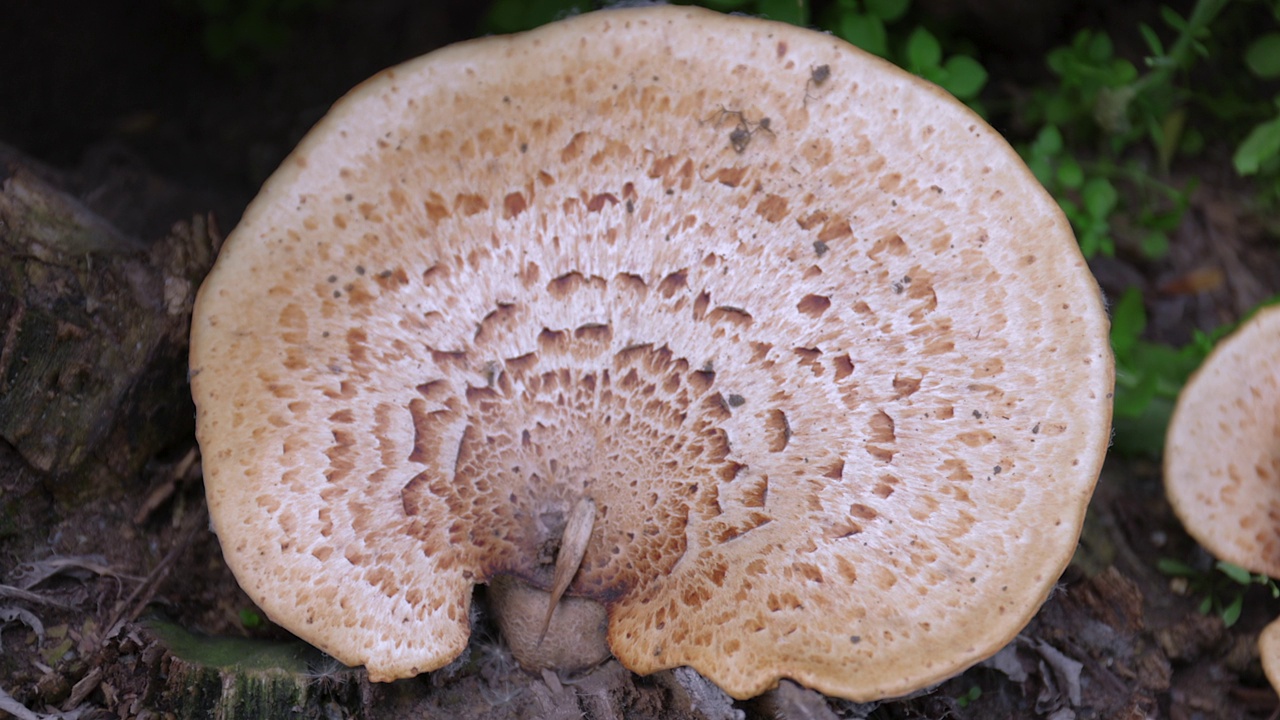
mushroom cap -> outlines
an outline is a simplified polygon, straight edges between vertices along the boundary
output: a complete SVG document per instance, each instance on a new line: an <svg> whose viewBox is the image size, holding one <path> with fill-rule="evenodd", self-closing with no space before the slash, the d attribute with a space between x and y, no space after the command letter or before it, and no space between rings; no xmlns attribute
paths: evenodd
<svg viewBox="0 0 1280 720"><path fill-rule="evenodd" d="M1181 391L1167 432L1163 480L1170 504L1190 535L1215 557L1258 573L1280 578L1280 306L1260 310L1232 334L1220 342Z"/></svg>
<svg viewBox="0 0 1280 720"><path fill-rule="evenodd" d="M1258 648L1264 673L1268 681L1276 691L1280 693L1280 618L1269 623L1260 634L1258 641Z"/></svg>
<svg viewBox="0 0 1280 720"><path fill-rule="evenodd" d="M568 592L606 605L612 653L638 674L688 664L738 698L760 694L785 676L830 695L862 700L899 695L938 681L992 654L1026 625L1070 559L1108 441L1113 373L1102 299L1060 210L998 133L943 91L831 36L767 21L671 6L590 13L527 33L458 44L378 74L337 103L266 184L225 246L197 301L190 355L210 513L228 563L247 592L277 622L379 682L442 667L466 646L471 588L505 572L546 590L553 570L546 559L574 502L587 495L599 506L589 546Z"/></svg>

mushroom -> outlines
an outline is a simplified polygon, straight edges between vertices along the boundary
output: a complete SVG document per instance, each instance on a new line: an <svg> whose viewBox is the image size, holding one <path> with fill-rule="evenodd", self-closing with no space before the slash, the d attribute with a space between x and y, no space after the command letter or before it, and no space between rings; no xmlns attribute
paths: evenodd
<svg viewBox="0 0 1280 720"><path fill-rule="evenodd" d="M1189 534L1214 557L1260 574L1280 578L1280 360L1280 306L1262 309L1217 346L1181 391L1167 432L1164 462L1164 484L1169 503ZM1263 632L1259 644L1268 680L1280 691L1280 627L1274 623Z"/></svg>
<svg viewBox="0 0 1280 720"><path fill-rule="evenodd" d="M1258 648L1265 677L1275 690L1280 691L1280 620L1275 620L1266 626L1260 634L1258 642Z"/></svg>
<svg viewBox="0 0 1280 720"><path fill-rule="evenodd" d="M1168 501L1190 535L1213 556L1253 572L1280 578L1280 361L1280 307L1261 310L1217 346L1180 392L1167 433L1164 461L1164 481Z"/></svg>
<svg viewBox="0 0 1280 720"><path fill-rule="evenodd" d="M466 647L472 587L505 575L550 593L560 555L577 568L564 593L604 607L611 654L637 674L690 665L738 699L757 695L787 677L828 694L858 700L896 696L941 680L992 654L1025 626L1070 559L1108 440L1113 372L1102 299L1059 209L999 134L943 91L831 36L782 24L680 7L645 7L586 14L521 35L464 42L378 74L338 102L265 185L233 232L199 296L192 333L191 366L210 512L228 563L245 590L275 621L380 682L441 668ZM579 564L561 546L575 506L593 505Z"/></svg>

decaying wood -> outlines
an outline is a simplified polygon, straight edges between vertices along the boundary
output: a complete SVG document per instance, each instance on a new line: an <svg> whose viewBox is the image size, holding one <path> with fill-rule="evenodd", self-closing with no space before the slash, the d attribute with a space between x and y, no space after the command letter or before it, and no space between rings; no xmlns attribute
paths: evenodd
<svg viewBox="0 0 1280 720"><path fill-rule="evenodd" d="M150 244L125 234L55 184L56 175L8 149L0 153L0 438L8 442L31 468L57 479L54 492L75 494L83 489L78 473L91 458L124 475L133 473L158 450L190 430L191 407L186 402L186 348L191 309L199 283L211 265L220 240L210 218L202 216L174 224L168 236Z"/></svg>

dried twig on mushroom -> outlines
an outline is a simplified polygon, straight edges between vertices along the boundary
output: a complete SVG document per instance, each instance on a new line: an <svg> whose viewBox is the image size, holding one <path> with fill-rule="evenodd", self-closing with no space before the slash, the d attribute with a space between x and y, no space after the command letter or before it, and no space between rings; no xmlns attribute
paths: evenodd
<svg viewBox="0 0 1280 720"><path fill-rule="evenodd" d="M585 497L578 500L572 508L564 529L560 546L557 556L547 611L538 635L537 644L541 644L545 637L557 605L582 562L595 520L596 506L592 499Z"/></svg>

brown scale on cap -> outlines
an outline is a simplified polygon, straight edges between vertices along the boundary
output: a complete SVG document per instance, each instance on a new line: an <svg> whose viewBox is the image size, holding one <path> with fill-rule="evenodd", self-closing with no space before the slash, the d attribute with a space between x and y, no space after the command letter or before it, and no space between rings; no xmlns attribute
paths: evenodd
<svg viewBox="0 0 1280 720"><path fill-rule="evenodd" d="M210 509L228 561L247 592L278 622L379 681L440 668L466 646L472 586L508 576L549 591L566 520L583 497L597 507L580 565L565 594L604 605L612 654L637 673L689 664L737 698L758 694L786 676L829 694L863 700L900 694L939 680L993 653L1028 621L1070 558L1109 434L1111 366L1101 299L1059 210L998 134L940 90L828 36L788 26L687 8L657 7L588 14L523 35L464 43L381 73L340 101L266 185L227 244L197 303L191 364ZM750 143L734 142L735 123L705 122L723 107L752 122Z"/></svg>

